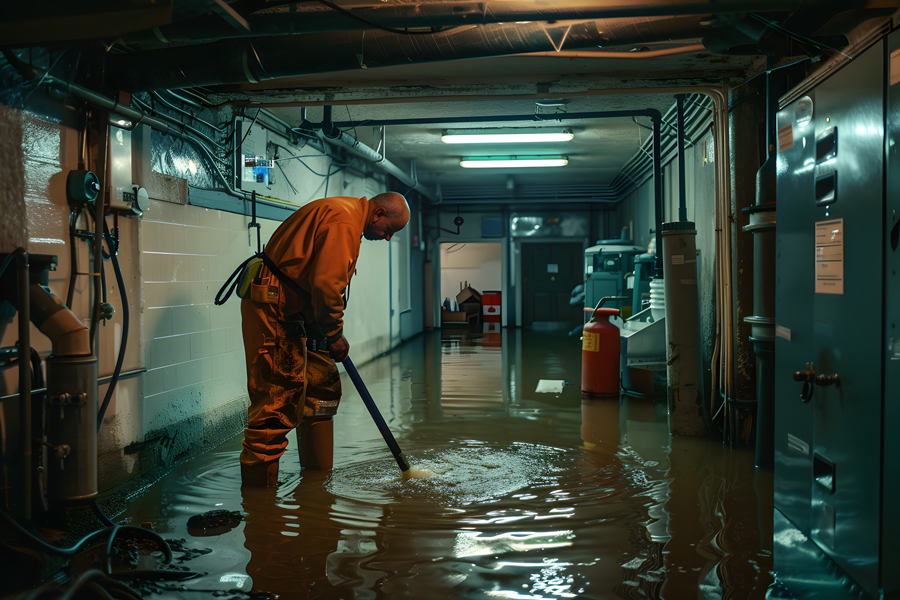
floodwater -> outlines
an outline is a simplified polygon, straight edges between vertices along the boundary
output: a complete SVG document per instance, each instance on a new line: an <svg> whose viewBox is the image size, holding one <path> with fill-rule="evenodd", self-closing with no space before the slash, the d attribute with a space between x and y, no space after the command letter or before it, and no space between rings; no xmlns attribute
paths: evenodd
<svg viewBox="0 0 900 600"><path fill-rule="evenodd" d="M187 582L161 584L151 597L192 599L214 593L225 598L427 599L432 598L764 598L772 579L772 476L754 469L752 449L725 449L719 440L669 436L664 402L632 399L582 400L580 392L580 342L562 333L507 329L501 334L427 333L359 369L412 467L433 471L433 478L404 480L350 381L344 377L344 397L335 425L335 469L330 473L301 471L294 440L281 462L279 488L241 490L238 461L240 437L174 469L120 516L151 523L166 538L185 538L187 548L200 551L182 565L203 575ZM208 531L188 529L188 518L216 509L241 512L244 520ZM566 381L560 393L535 393L541 379Z"/></svg>

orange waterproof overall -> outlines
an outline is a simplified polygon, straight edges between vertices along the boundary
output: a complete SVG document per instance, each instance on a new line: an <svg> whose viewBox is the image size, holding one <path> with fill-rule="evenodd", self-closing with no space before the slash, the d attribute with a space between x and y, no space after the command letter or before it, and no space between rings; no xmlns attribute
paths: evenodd
<svg viewBox="0 0 900 600"><path fill-rule="evenodd" d="M340 378L335 363L324 348L326 340L333 343L343 335L344 290L348 285L357 261L363 231L374 210L366 198L334 197L314 201L301 208L279 226L265 248L265 252L284 274L296 282L308 295L301 297L278 280L264 265L261 269L259 283L252 284L249 296L241 301L242 329L246 357L250 408L240 461L247 466L279 460L287 445L287 433L305 419L329 418L336 413L341 394Z"/></svg>

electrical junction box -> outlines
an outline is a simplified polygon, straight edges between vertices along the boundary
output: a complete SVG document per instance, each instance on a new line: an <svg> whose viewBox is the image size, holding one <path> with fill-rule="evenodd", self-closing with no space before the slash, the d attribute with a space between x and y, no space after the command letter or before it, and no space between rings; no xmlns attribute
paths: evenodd
<svg viewBox="0 0 900 600"><path fill-rule="evenodd" d="M235 132L236 142L240 143L240 151L236 154L238 161L235 172L239 174L237 185L239 189L249 192L255 191L260 194L266 194L273 179L271 171L275 166L274 161L267 158L267 131L257 124L252 126L248 133L246 128L251 126L252 121L239 120Z"/></svg>

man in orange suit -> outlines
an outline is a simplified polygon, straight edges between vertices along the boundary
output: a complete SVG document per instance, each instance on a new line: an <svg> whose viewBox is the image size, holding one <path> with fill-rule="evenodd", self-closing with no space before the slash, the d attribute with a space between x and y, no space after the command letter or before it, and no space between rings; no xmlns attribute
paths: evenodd
<svg viewBox="0 0 900 600"><path fill-rule="evenodd" d="M370 198L336 197L320 199L303 206L277 228L265 248L265 253L281 273L277 276L263 265L254 276L248 294L241 302L242 330L246 356L250 408L240 461L243 485L273 487L277 484L278 462L286 447L288 432L296 427L302 468L331 469L333 460L333 421L341 396L340 378L335 362L341 362L348 356L349 344L343 334L344 293L354 272L362 237L371 240L388 240L407 225L411 214L405 198L398 193L388 192ZM285 277L294 281L298 286L284 285Z"/></svg>

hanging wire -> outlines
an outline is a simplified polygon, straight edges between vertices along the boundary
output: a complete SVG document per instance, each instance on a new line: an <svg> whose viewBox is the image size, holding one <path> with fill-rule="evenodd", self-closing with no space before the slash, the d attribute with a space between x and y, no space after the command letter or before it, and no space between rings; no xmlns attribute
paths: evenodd
<svg viewBox="0 0 900 600"><path fill-rule="evenodd" d="M255 125L262 110L260 107L257 112L248 128L235 151L239 151L244 142L247 138L254 125Z"/></svg>
<svg viewBox="0 0 900 600"><path fill-rule="evenodd" d="M823 43L801 35L791 31L774 21L767 19L756 13L748 13L753 17L770 27L800 42L810 44L820 49L828 49L838 53L851 60L854 58L838 49Z"/></svg>

